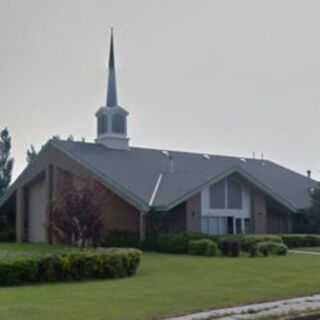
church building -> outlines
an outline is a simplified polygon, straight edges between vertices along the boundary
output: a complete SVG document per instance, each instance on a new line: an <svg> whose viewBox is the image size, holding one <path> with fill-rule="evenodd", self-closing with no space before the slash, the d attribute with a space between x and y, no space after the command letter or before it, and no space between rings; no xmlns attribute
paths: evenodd
<svg viewBox="0 0 320 320"><path fill-rule="evenodd" d="M207 233L211 235L257 233L289 233L298 231L299 223L304 209L310 206L310 193L317 184L311 177L302 175L268 160L207 154L139 148L130 145L127 124L129 113L126 109L118 104L113 34L111 33L108 80L106 102L95 114L97 123L97 137L93 143L52 139L47 142L35 160L20 174L0 201L0 212L11 209L11 214L15 216L16 238L17 242L40 242L45 243L49 241L47 229L51 202L62 197L68 185L81 185L86 178L94 179L103 189L106 203L104 208L107 216L108 230L125 230L139 232L142 240L152 225L150 214L165 213L168 218L167 232L177 232L190 231Z"/></svg>

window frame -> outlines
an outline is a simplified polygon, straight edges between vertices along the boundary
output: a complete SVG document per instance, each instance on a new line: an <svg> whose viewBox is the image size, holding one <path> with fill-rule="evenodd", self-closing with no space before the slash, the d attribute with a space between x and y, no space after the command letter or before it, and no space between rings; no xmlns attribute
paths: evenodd
<svg viewBox="0 0 320 320"><path fill-rule="evenodd" d="M97 131L98 135L104 134L108 132L108 116L106 114L102 114L98 117L97 121L98 121L97 127Z"/></svg>
<svg viewBox="0 0 320 320"><path fill-rule="evenodd" d="M214 184L209 187L209 205L210 209L215 210L242 210L243 208L243 185L239 182L231 178L223 178L225 179L221 180ZM238 207L231 207L229 204L229 181L233 181L231 182L239 186L240 192L240 206ZM218 185L216 184L221 184L219 183L223 183L224 187L224 193L223 197L224 205L218 207L213 205L214 203L215 196L214 187Z"/></svg>
<svg viewBox="0 0 320 320"><path fill-rule="evenodd" d="M119 134L126 134L126 118L124 114L120 113L116 113L112 115L111 119L111 123L112 133ZM119 122L120 120L121 118L121 122Z"/></svg>

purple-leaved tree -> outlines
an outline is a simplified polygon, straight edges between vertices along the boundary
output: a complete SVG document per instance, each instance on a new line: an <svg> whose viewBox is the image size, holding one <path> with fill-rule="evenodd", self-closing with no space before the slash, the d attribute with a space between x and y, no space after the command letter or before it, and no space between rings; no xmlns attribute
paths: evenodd
<svg viewBox="0 0 320 320"><path fill-rule="evenodd" d="M49 214L49 222L48 229L51 241L65 244L81 246L82 248L87 247L96 247L102 244L105 237L106 229L106 218L103 203L104 201L102 188L99 184L88 181L85 187L79 188L71 187L62 197L62 201L59 203L53 203Z"/></svg>

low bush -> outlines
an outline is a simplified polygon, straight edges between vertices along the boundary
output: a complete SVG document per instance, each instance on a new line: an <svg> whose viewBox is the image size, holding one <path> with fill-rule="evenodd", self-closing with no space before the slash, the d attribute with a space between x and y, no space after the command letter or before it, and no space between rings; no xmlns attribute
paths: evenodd
<svg viewBox="0 0 320 320"><path fill-rule="evenodd" d="M190 240L188 244L188 251L190 254L197 255L212 256L216 256L218 248L216 243L209 239L202 239L200 240Z"/></svg>
<svg viewBox="0 0 320 320"><path fill-rule="evenodd" d="M140 248L141 246L140 237L139 232L129 231L111 230L106 237L104 244L105 247L109 247L128 248Z"/></svg>
<svg viewBox="0 0 320 320"><path fill-rule="evenodd" d="M249 249L253 246L251 245L257 244L263 242L276 242L281 243L283 242L281 237L277 235L267 234L247 234L245 235L226 235L218 237L218 243L220 243L225 240L228 239L237 239L240 241L241 249L244 251L249 251Z"/></svg>
<svg viewBox="0 0 320 320"><path fill-rule="evenodd" d="M200 233L184 232L182 233L161 234L157 236L156 243L157 251L171 253L187 253L188 251L188 244L190 240L194 240L207 239L208 235Z"/></svg>
<svg viewBox="0 0 320 320"><path fill-rule="evenodd" d="M0 231L0 242L14 242L15 240L15 230L14 228L12 229L4 230Z"/></svg>
<svg viewBox="0 0 320 320"><path fill-rule="evenodd" d="M265 257L268 257L269 255L269 250L268 246L262 243L260 243L258 247L259 252Z"/></svg>
<svg viewBox="0 0 320 320"><path fill-rule="evenodd" d="M222 251L222 255L227 256L233 257L237 257L239 256L241 251L240 240L237 238L230 238L222 240L220 243L219 242L221 253Z"/></svg>
<svg viewBox="0 0 320 320"><path fill-rule="evenodd" d="M262 242L275 242L282 243L282 241L281 237L277 235L261 234L249 234L245 235L239 234L241 235L225 235L217 237L218 244L222 251L223 251L222 244L225 240L232 239L236 239L240 242L241 250L245 251L249 251L249 250L252 246Z"/></svg>
<svg viewBox="0 0 320 320"><path fill-rule="evenodd" d="M256 257L258 254L258 246L255 244L253 245L249 248L249 255L252 257Z"/></svg>
<svg viewBox="0 0 320 320"><path fill-rule="evenodd" d="M259 250L262 247L267 247L268 251L269 252L276 255L286 255L288 251L288 249L286 245L282 243L274 242L262 242L264 243L259 243L258 246Z"/></svg>
<svg viewBox="0 0 320 320"><path fill-rule="evenodd" d="M46 254L27 254L2 256L0 262L0 285L10 285L34 282L42 282L63 281L106 278L118 278L128 276L135 274L139 265L142 253L136 249L103 249L91 250L75 250Z"/></svg>
<svg viewBox="0 0 320 320"><path fill-rule="evenodd" d="M282 239L281 237L277 235L267 234L258 234L254 235L243 235L240 240L242 250L247 251L248 251L250 247L254 244L258 244L262 242L271 242L282 243Z"/></svg>
<svg viewBox="0 0 320 320"><path fill-rule="evenodd" d="M320 246L320 235L312 234L284 234L280 235L285 245L289 248L307 247Z"/></svg>

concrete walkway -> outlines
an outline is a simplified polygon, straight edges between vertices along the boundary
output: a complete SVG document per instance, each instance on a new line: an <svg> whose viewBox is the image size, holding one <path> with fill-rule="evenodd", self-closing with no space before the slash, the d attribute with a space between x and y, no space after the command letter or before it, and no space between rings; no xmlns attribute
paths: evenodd
<svg viewBox="0 0 320 320"><path fill-rule="evenodd" d="M259 318L257 317L287 313L293 311L302 311L308 309L313 309L320 308L320 294L315 295L296 298L280 300L272 302L261 303L257 304L252 304L243 306L220 309L210 311L200 312L178 317L168 318L165 320L198 320L206 318L210 316L217 320L233 320Z"/></svg>
<svg viewBox="0 0 320 320"><path fill-rule="evenodd" d="M316 255L320 255L320 252L305 251L295 250L289 250L290 253L296 253L303 254Z"/></svg>

